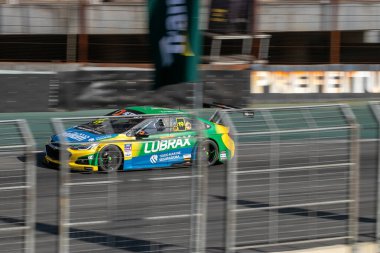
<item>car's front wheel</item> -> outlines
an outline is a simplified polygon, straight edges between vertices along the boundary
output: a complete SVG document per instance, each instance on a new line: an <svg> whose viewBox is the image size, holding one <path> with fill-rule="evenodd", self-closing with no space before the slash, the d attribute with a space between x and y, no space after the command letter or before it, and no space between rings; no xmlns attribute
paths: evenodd
<svg viewBox="0 0 380 253"><path fill-rule="evenodd" d="M98 165L99 171L105 172L109 172L116 171L122 166L123 159L123 155L121 151L117 146L113 145L107 145L100 150L98 157Z"/></svg>
<svg viewBox="0 0 380 253"><path fill-rule="evenodd" d="M210 140L206 140L202 142L199 147L198 153L200 156L201 162L205 162L209 166L215 165L218 162L219 158L219 151L218 146L214 141Z"/></svg>

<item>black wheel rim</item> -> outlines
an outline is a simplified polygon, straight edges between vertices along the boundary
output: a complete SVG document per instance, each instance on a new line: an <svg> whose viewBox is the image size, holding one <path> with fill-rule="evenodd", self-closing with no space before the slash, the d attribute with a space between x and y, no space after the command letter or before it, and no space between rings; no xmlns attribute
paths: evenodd
<svg viewBox="0 0 380 253"><path fill-rule="evenodd" d="M121 154L117 147L110 146L105 148L100 152L99 157L99 168L103 171L112 171L116 170L120 167L121 163L121 158L122 160Z"/></svg>
<svg viewBox="0 0 380 253"><path fill-rule="evenodd" d="M212 142L205 142L202 146L202 159L203 161L207 161L208 165L212 165L217 161L218 157L218 150L216 145Z"/></svg>

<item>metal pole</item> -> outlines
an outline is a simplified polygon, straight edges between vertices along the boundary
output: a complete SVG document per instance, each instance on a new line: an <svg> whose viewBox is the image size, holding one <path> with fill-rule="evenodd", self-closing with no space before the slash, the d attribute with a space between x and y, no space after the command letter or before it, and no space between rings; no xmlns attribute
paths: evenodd
<svg viewBox="0 0 380 253"><path fill-rule="evenodd" d="M26 121L24 120L19 120L18 125L26 145L26 182L28 187L26 189L26 223L27 231L26 229L25 248L25 252L30 253L35 253L35 235L36 213L36 170L35 163L36 165L35 154L35 146L36 146L34 138Z"/></svg>
<svg viewBox="0 0 380 253"><path fill-rule="evenodd" d="M269 200L268 202L270 207L279 207L279 172L274 169L279 168L280 152L280 137L278 133L270 133L270 141L271 139L270 148L270 168L269 175L270 185ZM269 236L268 241L274 243L278 243L279 223L279 216L278 212L269 212L269 223L268 234ZM270 131L278 132L279 130L272 116L268 110L263 110L262 113L263 118L267 125Z"/></svg>
<svg viewBox="0 0 380 253"><path fill-rule="evenodd" d="M340 52L341 36L338 25L338 18L339 10L338 12L339 4L339 0L332 0L332 6L331 4L332 12L332 22L330 42L330 62L331 64L335 64L340 63Z"/></svg>
<svg viewBox="0 0 380 253"><path fill-rule="evenodd" d="M377 140L377 149L378 154L377 155L377 197L376 202L377 200L376 208L377 206L376 219L376 236L377 252L380 252L380 103L378 102L371 102L369 105L374 116L375 116L377 123L377 135L378 133Z"/></svg>
<svg viewBox="0 0 380 253"><path fill-rule="evenodd" d="M79 45L79 62L87 62L88 60L88 41L87 26L86 17L87 1L85 0L80 0L79 7L79 20L80 24Z"/></svg>
<svg viewBox="0 0 380 253"><path fill-rule="evenodd" d="M226 176L226 204L225 239L225 253L235 253L236 241L236 214L237 188L237 165L238 153L237 151L238 141L235 137L235 154L233 158L227 161ZM234 125L227 112L223 111L220 111L220 116L227 127L228 126L230 129L230 135L237 137L237 133Z"/></svg>
<svg viewBox="0 0 380 253"><path fill-rule="evenodd" d="M341 105L341 110L351 128L350 129L350 161L351 165L350 170L350 200L351 200L349 209L349 234L351 249L352 253L357 253L358 251L357 247L358 237L358 224L359 202L359 183L360 181L359 164L360 149L359 144L359 125L357 124L355 116L352 111L350 107L346 105Z"/></svg>
<svg viewBox="0 0 380 253"><path fill-rule="evenodd" d="M60 152L59 157L61 164L59 167L60 171L59 176L59 200L58 204L59 208L58 213L59 220L58 222L59 226L58 231L58 253L69 253L69 235L70 229L69 225L70 213L70 190L69 186L70 178L68 162L68 158L64 151L68 148L67 142L65 138L59 139L60 145ZM65 132L64 131L63 123L61 119L52 119L53 127L54 130L57 134Z"/></svg>

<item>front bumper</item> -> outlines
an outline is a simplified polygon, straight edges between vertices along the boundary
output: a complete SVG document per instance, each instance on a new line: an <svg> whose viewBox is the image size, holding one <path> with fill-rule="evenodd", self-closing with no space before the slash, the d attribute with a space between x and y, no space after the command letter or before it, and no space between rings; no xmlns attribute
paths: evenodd
<svg viewBox="0 0 380 253"><path fill-rule="evenodd" d="M80 171L98 171L98 166L93 164L92 159L96 158L96 155L93 150L72 150L69 148L65 150L57 148L49 144L46 147L45 158L45 163L48 165L59 166L63 165L65 158L68 163L69 168L73 170ZM84 157L88 158L89 157L93 157L89 159L89 164L80 164ZM62 159L60 159L60 155L64 154Z"/></svg>

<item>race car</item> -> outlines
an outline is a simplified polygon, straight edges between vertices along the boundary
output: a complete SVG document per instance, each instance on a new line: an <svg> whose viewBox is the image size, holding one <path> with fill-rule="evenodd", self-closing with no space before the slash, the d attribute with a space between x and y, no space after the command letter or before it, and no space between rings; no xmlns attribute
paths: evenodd
<svg viewBox="0 0 380 253"><path fill-rule="evenodd" d="M210 166L227 161L234 156L235 148L234 142L230 136L228 127L224 126L219 122L218 123L198 117L184 111L173 109L143 106L134 106L120 109L86 123L74 126L57 135L52 135L46 147L45 163L49 165L59 165L65 162L72 170L87 171L99 171L108 172L120 170L128 170L172 167L176 165L190 165L199 157L203 157L205 162Z"/></svg>

